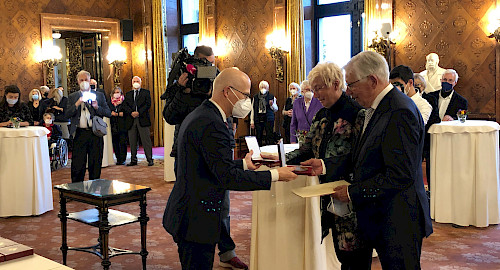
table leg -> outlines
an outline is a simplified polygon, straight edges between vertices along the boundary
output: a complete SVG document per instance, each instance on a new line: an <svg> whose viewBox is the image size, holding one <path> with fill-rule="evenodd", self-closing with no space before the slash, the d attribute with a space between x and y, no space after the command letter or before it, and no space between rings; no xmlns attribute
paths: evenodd
<svg viewBox="0 0 500 270"><path fill-rule="evenodd" d="M148 253L146 246L146 245L147 223L149 219L147 215L146 209L147 203L146 198L146 194L143 194L140 203L140 214L139 219L141 227L141 251L140 253L142 258L143 270L146 270L146 261Z"/></svg>
<svg viewBox="0 0 500 270"><path fill-rule="evenodd" d="M58 216L59 216L61 222L62 242L61 249L63 257L63 264L66 265L67 261L67 253L68 249L67 240L67 216L68 214L66 208L67 199L64 196L62 192L60 192L60 212Z"/></svg>
<svg viewBox="0 0 500 270"><path fill-rule="evenodd" d="M100 206L99 208L98 206L99 214L99 234L101 249L102 260L101 265L102 265L104 270L108 270L111 264L110 260L109 259L109 232L110 228L108 220L108 207L106 206Z"/></svg>

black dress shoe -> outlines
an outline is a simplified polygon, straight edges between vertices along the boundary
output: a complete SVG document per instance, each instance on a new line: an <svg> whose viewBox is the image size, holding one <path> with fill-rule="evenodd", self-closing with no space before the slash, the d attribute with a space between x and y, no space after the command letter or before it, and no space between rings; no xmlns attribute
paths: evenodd
<svg viewBox="0 0 500 270"><path fill-rule="evenodd" d="M126 165L127 166L136 166L137 164L137 162L131 162Z"/></svg>
<svg viewBox="0 0 500 270"><path fill-rule="evenodd" d="M116 165L125 165L125 162L116 162Z"/></svg>
<svg viewBox="0 0 500 270"><path fill-rule="evenodd" d="M149 161L148 164L148 166L153 166L154 165L154 161Z"/></svg>

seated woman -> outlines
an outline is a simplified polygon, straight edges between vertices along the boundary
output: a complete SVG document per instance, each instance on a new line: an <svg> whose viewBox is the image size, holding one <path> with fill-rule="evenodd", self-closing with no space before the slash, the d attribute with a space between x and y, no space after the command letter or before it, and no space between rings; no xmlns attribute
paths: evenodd
<svg viewBox="0 0 500 270"><path fill-rule="evenodd" d="M128 131L126 127L125 115L122 109L124 98L124 96L121 88L117 86L113 91L111 98L108 102L108 105L111 111L111 116L110 120L111 124L112 138L113 150L115 154L117 160L116 165L124 165L126 160L127 152Z"/></svg>
<svg viewBox="0 0 500 270"><path fill-rule="evenodd" d="M41 106L41 112L42 114L46 112L53 113L55 117L53 122L67 122L68 120L64 114L64 110L67 104L67 98L63 96L63 91L59 88L54 88L49 91L48 95L46 100L44 100Z"/></svg>
<svg viewBox="0 0 500 270"><path fill-rule="evenodd" d="M33 125L33 121L31 113L27 105L20 102L21 94L19 88L15 85L10 85L5 88L3 99L0 102L0 127L7 127L13 126L12 118L17 118L20 122L20 126L24 126Z"/></svg>
<svg viewBox="0 0 500 270"><path fill-rule="evenodd" d="M41 118L42 118L43 112L40 111L41 107L41 103L44 103L41 101L42 97L42 96L41 92L37 89L32 89L29 95L29 98L28 107L30 110L34 124L35 125L39 125L39 122Z"/></svg>
<svg viewBox="0 0 500 270"><path fill-rule="evenodd" d="M286 100L286 101L285 105L282 111L283 117L283 127L285 131L284 136L284 143L288 144L289 142L290 144L290 126L292 117L293 109L293 104L295 100L299 97L301 97L301 88L297 83L293 82L289 84L289 91L290 95Z"/></svg>
<svg viewBox="0 0 500 270"><path fill-rule="evenodd" d="M301 90L302 90L303 97L298 98L293 104L293 110L290 128L290 137L291 143L298 143L298 137L302 137L305 138L305 134L309 131L312 121L317 112L323 107L318 99L314 97L314 93L311 88L309 81L305 80L302 84Z"/></svg>
<svg viewBox="0 0 500 270"><path fill-rule="evenodd" d="M49 134L47 134L47 138L49 143L49 147L50 147L52 143L56 143L61 137L62 135L61 128L57 125L53 123L53 119L56 117L51 113L44 113L43 116L43 121L41 125L49 130Z"/></svg>

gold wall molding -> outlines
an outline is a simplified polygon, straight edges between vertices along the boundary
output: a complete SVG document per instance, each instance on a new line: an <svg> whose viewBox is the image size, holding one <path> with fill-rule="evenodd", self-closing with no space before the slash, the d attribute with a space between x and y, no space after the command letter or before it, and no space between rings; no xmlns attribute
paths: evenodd
<svg viewBox="0 0 500 270"><path fill-rule="evenodd" d="M56 30L63 31L76 31L101 33L103 37L102 50L103 55L107 55L110 44L121 43L119 30L120 28L120 21L116 19L103 18L97 17L81 16L61 14L41 13L41 28L42 48L48 47L52 46L52 32ZM103 70L104 74L103 78L104 88L110 90L113 86L113 77L108 75L111 74L111 69L106 57L103 57ZM72 90L69 88L68 92Z"/></svg>

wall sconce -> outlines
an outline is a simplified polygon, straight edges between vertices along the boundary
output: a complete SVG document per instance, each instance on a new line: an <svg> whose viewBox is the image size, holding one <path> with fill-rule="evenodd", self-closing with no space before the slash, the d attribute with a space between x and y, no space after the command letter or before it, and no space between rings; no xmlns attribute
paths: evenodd
<svg viewBox="0 0 500 270"><path fill-rule="evenodd" d="M500 43L500 8L496 8L489 13L488 18L489 23L487 27L487 32L488 30L491 34L487 37L491 38L495 38L496 41Z"/></svg>
<svg viewBox="0 0 500 270"><path fill-rule="evenodd" d="M286 36L284 31L276 31L266 37L266 42L265 46L269 51L271 58L275 61L276 71L276 79L280 82L284 82L284 59L285 55L289 50L286 44Z"/></svg>
<svg viewBox="0 0 500 270"><path fill-rule="evenodd" d="M114 44L109 47L107 58L109 64L113 65L114 69L114 76L113 83L114 81L114 86L120 86L121 84L120 78L123 65L126 64L126 49L117 44Z"/></svg>
<svg viewBox="0 0 500 270"><path fill-rule="evenodd" d="M51 46L42 49L39 62L41 62L46 69L47 70L45 74L45 84L50 88L54 88L55 86L54 73L54 67L58 65L62 59L62 55L60 51L60 48L56 46Z"/></svg>

